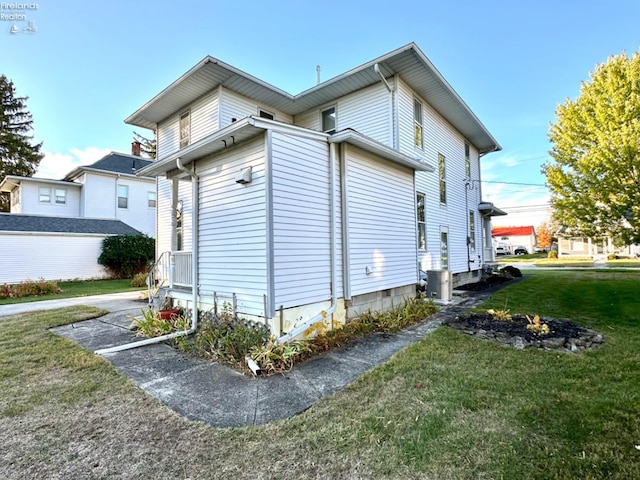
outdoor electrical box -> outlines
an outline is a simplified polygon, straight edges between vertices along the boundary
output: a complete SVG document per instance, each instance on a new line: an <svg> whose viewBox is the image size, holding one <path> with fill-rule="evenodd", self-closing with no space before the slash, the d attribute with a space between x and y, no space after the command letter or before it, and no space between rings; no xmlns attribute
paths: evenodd
<svg viewBox="0 0 640 480"><path fill-rule="evenodd" d="M450 302L452 298L452 275L450 271L446 270L429 270L427 273L427 298L431 298L435 301L446 303Z"/></svg>

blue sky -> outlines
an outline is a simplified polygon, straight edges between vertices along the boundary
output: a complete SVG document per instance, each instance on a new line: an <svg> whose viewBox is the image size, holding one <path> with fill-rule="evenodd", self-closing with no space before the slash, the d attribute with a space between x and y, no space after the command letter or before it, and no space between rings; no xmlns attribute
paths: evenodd
<svg viewBox="0 0 640 480"><path fill-rule="evenodd" d="M412 1L398 0L394 2L334 0L318 2L271 0L165 2L161 0L91 2L40 0L34 10L0 9L0 70L14 82L19 96L29 96L28 107L34 118L35 140L44 142L45 159L37 176L59 178L79 164L91 163L112 150L129 152L133 129L122 120L207 55L214 56L295 95L315 84L318 64L324 81L410 42L416 43L501 144L504 150L482 158L483 198L509 210L524 211L545 202L547 194L539 167L548 157L547 132L558 102L578 96L581 82L611 55L640 51L640 3L636 0L558 0ZM26 15L10 21L1 15ZM30 21L36 32L24 32ZM14 24L19 33L9 33Z"/></svg>

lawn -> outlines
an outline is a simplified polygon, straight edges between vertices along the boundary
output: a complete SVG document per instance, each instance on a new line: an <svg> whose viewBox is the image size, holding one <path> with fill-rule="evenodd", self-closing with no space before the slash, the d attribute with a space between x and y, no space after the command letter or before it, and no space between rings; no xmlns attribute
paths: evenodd
<svg viewBox="0 0 640 480"><path fill-rule="evenodd" d="M139 287L131 287L131 279L123 279L121 280L104 280L78 281L58 282L58 286L62 289L62 293L53 295L31 296L16 298L0 298L0 305L22 303L38 301L78 297L131 291L136 291L143 290Z"/></svg>
<svg viewBox="0 0 640 480"><path fill-rule="evenodd" d="M2 318L0 346L0 478L226 478L243 479L266 478L293 479L305 478L570 479L640 479L640 353L638 288L640 272L573 271L533 271L530 277L495 293L485 308L506 308L516 312L568 318L603 332L606 342L600 349L579 355L535 350L520 351L475 339L445 327L399 353L340 392L322 400L300 416L265 426L237 429L217 429L181 418L117 373L107 362L68 340L50 334L46 328L100 314L93 308L74 308Z"/></svg>

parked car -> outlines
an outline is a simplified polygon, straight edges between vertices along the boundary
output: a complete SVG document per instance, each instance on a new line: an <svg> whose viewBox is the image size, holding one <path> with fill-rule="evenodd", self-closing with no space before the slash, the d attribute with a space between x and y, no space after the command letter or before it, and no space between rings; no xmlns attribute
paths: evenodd
<svg viewBox="0 0 640 480"><path fill-rule="evenodd" d="M496 246L496 252L495 250L496 255L503 255L507 254L507 251L505 247L498 246L497 248Z"/></svg>
<svg viewBox="0 0 640 480"><path fill-rule="evenodd" d="M514 251L514 254L517 255L524 255L528 254L528 251L526 247L522 246L518 246Z"/></svg>

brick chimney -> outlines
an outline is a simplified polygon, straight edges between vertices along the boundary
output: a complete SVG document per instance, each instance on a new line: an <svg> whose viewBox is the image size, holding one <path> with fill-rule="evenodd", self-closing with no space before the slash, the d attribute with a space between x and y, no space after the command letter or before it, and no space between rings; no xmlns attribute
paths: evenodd
<svg viewBox="0 0 640 480"><path fill-rule="evenodd" d="M133 141L131 145L131 154L134 156L141 156L141 143L137 141Z"/></svg>

